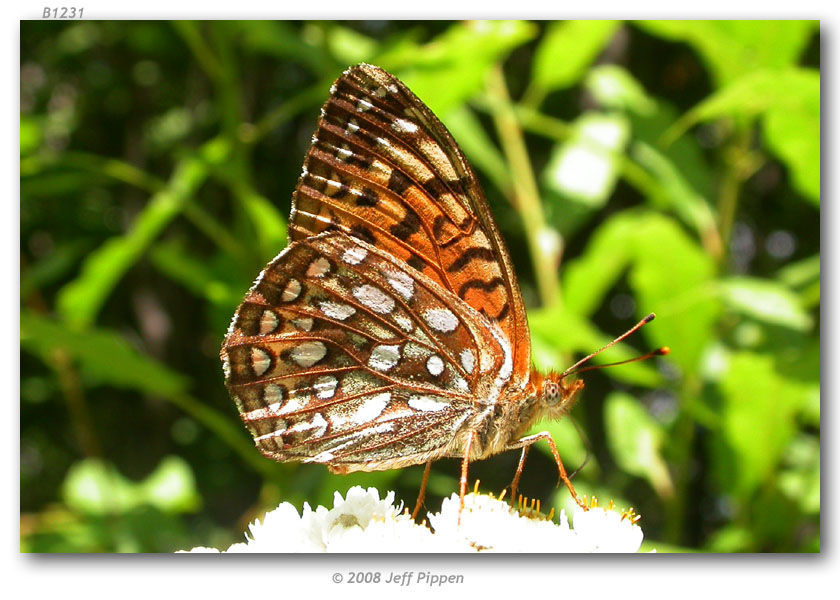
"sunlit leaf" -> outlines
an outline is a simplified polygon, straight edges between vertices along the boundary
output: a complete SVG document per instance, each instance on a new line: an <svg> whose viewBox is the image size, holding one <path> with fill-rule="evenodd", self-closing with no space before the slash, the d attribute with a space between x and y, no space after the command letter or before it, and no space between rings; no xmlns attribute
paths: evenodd
<svg viewBox="0 0 840 600"><path fill-rule="evenodd" d="M69 507L82 512L102 515L123 513L145 503L167 512L190 512L197 508L200 501L191 469L181 458L171 456L165 458L145 480L137 483L130 481L118 472L112 464L96 459L85 459L73 465L68 473L63 486L64 500Z"/></svg>
<svg viewBox="0 0 840 600"><path fill-rule="evenodd" d="M80 368L95 384L108 385L136 390L151 394L167 396L183 392L189 386L186 379L154 359L139 352L128 344L123 337L112 331L97 329L77 332L60 322L23 310L20 317L21 346L41 357L44 362L52 364L55 351L64 351L77 361Z"/></svg>
<svg viewBox="0 0 840 600"><path fill-rule="evenodd" d="M819 439L812 435L800 434L790 445L786 453L785 460L786 466L779 475L779 487L786 496L799 505L805 514L819 514L821 505L820 494L821 488L820 463L820 448Z"/></svg>
<svg viewBox="0 0 840 600"><path fill-rule="evenodd" d="M187 160L179 166L166 189L154 195L125 235L113 238L91 253L85 261L80 275L62 289L57 300L59 312L68 323L81 328L91 325L105 301L119 280L137 261L161 232L179 213L185 200L190 197L203 181L207 171L199 160Z"/></svg>
<svg viewBox="0 0 840 600"><path fill-rule="evenodd" d="M154 265L169 277L183 285L199 297L214 304L234 305L241 299L239 290L233 291L226 281L221 280L206 262L190 255L183 245L173 242L164 242L155 246L150 253L150 257Z"/></svg>
<svg viewBox="0 0 840 600"><path fill-rule="evenodd" d="M600 20L553 22L547 25L545 34L535 53L533 68L533 78L534 84L547 91L574 85L584 76L586 69L598 56L614 34L620 23L616 21Z"/></svg>
<svg viewBox="0 0 840 600"><path fill-rule="evenodd" d="M461 107L450 112L444 116L443 120L474 167L480 170L484 176L492 180L501 191L507 189L511 186L510 173L504 158L475 115L466 107Z"/></svg>
<svg viewBox="0 0 840 600"><path fill-rule="evenodd" d="M623 393L614 393L607 397L605 408L605 429L613 458L625 472L645 478L663 499L673 496L673 486L667 466L661 453L664 439L664 432L661 425L656 422L633 397Z"/></svg>
<svg viewBox="0 0 840 600"><path fill-rule="evenodd" d="M734 277L723 280L719 283L722 296L731 308L759 320L788 327L799 330L808 330L812 325L812 320L809 314L802 308L796 295L788 288L778 283L766 279L742 277Z"/></svg>
<svg viewBox="0 0 840 600"><path fill-rule="evenodd" d="M565 303L571 312L581 315L591 315L603 301L606 294L626 269L632 253L633 233L636 227L636 216L620 213L599 226L589 240L585 250L580 256L568 262L564 270L562 283Z"/></svg>
<svg viewBox="0 0 840 600"><path fill-rule="evenodd" d="M714 323L720 311L719 303L713 296L711 285L716 268L711 257L672 220L653 213L639 213L633 233L634 247L633 265L629 274L630 285L635 291L641 312L656 312L657 320L643 329L643 334L659 346L668 346L672 349L668 360L678 365L688 374L698 369L702 352L714 336Z"/></svg>
<svg viewBox="0 0 840 600"><path fill-rule="evenodd" d="M719 473L721 484L739 497L746 498L763 482L774 476L779 463L796 431L796 426L793 417L801 407L808 392L807 387L780 376L775 370L771 356L747 353L736 353L730 358L729 368L719 385L724 399L722 410L722 435L726 446L733 455L732 460L716 463L728 467L725 472Z"/></svg>
<svg viewBox="0 0 840 600"><path fill-rule="evenodd" d="M594 208L603 206L612 191L616 181L618 168L617 162L629 137L629 126L627 120L620 115L606 115L594 113L586 113L575 122L572 134L566 142L556 147L543 174L545 185L555 191Z"/></svg>
<svg viewBox="0 0 840 600"><path fill-rule="evenodd" d="M55 283L62 277L68 274L80 260L89 246L84 240L76 240L71 242L57 246L54 251L37 262L27 266L21 271L20 284L20 294L22 299L26 298L33 292L38 289Z"/></svg>
<svg viewBox="0 0 840 600"><path fill-rule="evenodd" d="M641 84L625 69L617 65L609 64L593 67L586 76L585 87L601 105L607 108L625 110L645 115L651 115L657 108L656 102L649 96Z"/></svg>
<svg viewBox="0 0 840 600"><path fill-rule="evenodd" d="M819 204L820 178L820 76L817 70L791 68L777 71L758 71L735 81L712 95L689 111L668 134L668 140L672 140L687 128L698 122L733 116L762 117L762 123L768 146L790 169L796 186L808 198Z"/></svg>
<svg viewBox="0 0 840 600"><path fill-rule="evenodd" d="M412 65L397 69L397 73L410 89L428 105L436 114L445 114L451 109L461 104L482 90L489 70L496 61L504 57L514 48L533 38L536 34L536 25L522 21L473 21L454 24L445 32L418 49L414 54Z"/></svg>
<svg viewBox="0 0 840 600"><path fill-rule="evenodd" d="M649 170L656 179L662 192L661 197L657 196L649 198L656 206L673 211L677 215L694 229L700 237L707 237L713 235L716 231L716 224L714 215L707 201L692 188L690 184L679 171L674 163L664 154L644 142L636 142L632 148L632 155L641 165ZM720 244L719 240L709 241L710 246L719 248Z"/></svg>
<svg viewBox="0 0 840 600"><path fill-rule="evenodd" d="M346 27L334 26L329 29L327 40L327 46L336 59L349 65L371 60L377 51L378 43L373 39Z"/></svg>
<svg viewBox="0 0 840 600"><path fill-rule="evenodd" d="M35 151L39 146L42 140L43 134L43 128L40 119L33 116L22 115L20 119L20 155L25 156Z"/></svg>
<svg viewBox="0 0 840 600"><path fill-rule="evenodd" d="M684 41L692 45L700 54L714 75L718 85L724 85L762 68L779 68L795 64L810 38L819 25L818 21L777 20L773 21L738 20L723 20L709 21L660 20L637 22L649 32L667 39Z"/></svg>

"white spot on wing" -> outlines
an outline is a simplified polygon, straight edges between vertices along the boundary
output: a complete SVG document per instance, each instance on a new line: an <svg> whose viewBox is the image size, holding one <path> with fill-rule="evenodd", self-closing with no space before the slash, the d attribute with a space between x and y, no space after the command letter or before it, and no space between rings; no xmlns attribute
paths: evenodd
<svg viewBox="0 0 840 600"><path fill-rule="evenodd" d="M357 106L357 110L361 112L367 111L373 108L373 104L364 99L359 99Z"/></svg>
<svg viewBox="0 0 840 600"><path fill-rule="evenodd" d="M313 386L317 396L320 399L328 399L334 396L338 383L338 379L332 375L327 375L317 378Z"/></svg>
<svg viewBox="0 0 840 600"><path fill-rule="evenodd" d="M409 275L402 271L394 269L382 269L383 274L391 288L401 296L405 301L410 300L414 293L414 281Z"/></svg>
<svg viewBox="0 0 840 600"><path fill-rule="evenodd" d="M356 265L362 262L367 257L368 251L360 246L353 246L344 251L342 259L345 262L352 265Z"/></svg>
<svg viewBox="0 0 840 600"><path fill-rule="evenodd" d="M271 357L266 351L258 347L252 347L250 355L251 365L256 376L262 376L269 368L271 364Z"/></svg>
<svg viewBox="0 0 840 600"><path fill-rule="evenodd" d="M331 266L328 260L323 257L318 257L311 262L307 269L306 276L316 278L322 277L329 272Z"/></svg>
<svg viewBox="0 0 840 600"><path fill-rule="evenodd" d="M281 299L285 302L289 302L293 301L298 298L301 292L302 287L299 281L295 279L290 279L287 283L281 295Z"/></svg>
<svg viewBox="0 0 840 600"><path fill-rule="evenodd" d="M352 291L353 295L358 301L378 314L387 314L394 310L395 304L395 300L380 289L368 284L355 287Z"/></svg>
<svg viewBox="0 0 840 600"><path fill-rule="evenodd" d="M307 332L311 330L314 322L312 317L301 317L291 320L292 324L298 329Z"/></svg>
<svg viewBox="0 0 840 600"><path fill-rule="evenodd" d="M263 311L260 320L260 324L259 335L265 335L271 333L276 329L279 323L279 317L272 311L268 309Z"/></svg>
<svg viewBox="0 0 840 600"><path fill-rule="evenodd" d="M423 312L423 317L427 324L435 330L442 333L449 333L455 330L459 323L458 318L447 308L437 308L433 309L428 309Z"/></svg>
<svg viewBox="0 0 840 600"><path fill-rule="evenodd" d="M353 411L346 415L335 415L332 419L333 424L337 429L348 424L353 425L359 425L370 422L374 420L381 415L391 398L391 392L385 392L365 398L361 404Z"/></svg>
<svg viewBox="0 0 840 600"><path fill-rule="evenodd" d="M356 309L350 305L328 301L323 301L318 305L323 313L330 318L342 321L356 313Z"/></svg>
<svg viewBox="0 0 840 600"><path fill-rule="evenodd" d="M440 375L444 369L444 364L441 358L437 355L431 355L428 359L426 364L427 369L431 375L436 376Z"/></svg>
<svg viewBox="0 0 840 600"><path fill-rule="evenodd" d="M430 396L414 395L408 401L408 405L413 408L422 412L436 412L448 408L449 404L441 401Z"/></svg>
<svg viewBox="0 0 840 600"><path fill-rule="evenodd" d="M393 317L394 320L400 328L408 333L413 332L413 321L408 317L402 314L395 314Z"/></svg>
<svg viewBox="0 0 840 600"><path fill-rule="evenodd" d="M392 128L396 131L403 133L413 133L418 130L418 126L412 122L404 119L396 119L392 124Z"/></svg>
<svg viewBox="0 0 840 600"><path fill-rule="evenodd" d="M277 385L272 383L264 386L263 391L263 400L272 406L276 406L277 411L280 407L279 404L283 399L283 390Z"/></svg>
<svg viewBox="0 0 840 600"><path fill-rule="evenodd" d="M290 353L290 357L300 366L304 368L308 368L323 359L327 351L326 347L322 341L308 341L302 343L293 349Z"/></svg>
<svg viewBox="0 0 840 600"><path fill-rule="evenodd" d="M400 345L377 345L371 352L368 362L369 366L380 371L387 371L397 365L400 359Z"/></svg>
<svg viewBox="0 0 840 600"><path fill-rule="evenodd" d="M475 365L475 357L473 352L469 349L464 349L460 354L461 365L467 373L472 373L474 369Z"/></svg>
<svg viewBox="0 0 840 600"><path fill-rule="evenodd" d="M328 425L328 423L320 413L315 413L310 420L302 420L286 430L285 433L296 433L314 430L311 437L320 437L325 431Z"/></svg>

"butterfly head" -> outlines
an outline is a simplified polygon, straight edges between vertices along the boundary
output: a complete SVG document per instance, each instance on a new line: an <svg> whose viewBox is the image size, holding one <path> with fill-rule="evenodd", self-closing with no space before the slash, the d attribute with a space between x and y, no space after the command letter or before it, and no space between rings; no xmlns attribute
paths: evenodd
<svg viewBox="0 0 840 600"><path fill-rule="evenodd" d="M582 379L567 380L567 374L551 373L544 376L540 376L535 382L537 394L545 417L552 418L559 418L569 413L578 399L578 392L584 388L584 383Z"/></svg>

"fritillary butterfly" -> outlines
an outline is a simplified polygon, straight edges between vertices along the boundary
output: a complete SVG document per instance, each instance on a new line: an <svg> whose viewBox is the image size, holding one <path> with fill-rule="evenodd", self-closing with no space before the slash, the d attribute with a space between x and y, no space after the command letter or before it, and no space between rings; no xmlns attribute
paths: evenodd
<svg viewBox="0 0 840 600"><path fill-rule="evenodd" d="M383 470L424 463L443 457L462 458L461 498L466 488L468 462L520 447L523 451L513 484L514 494L528 446L543 438L549 443L563 481L578 500L549 433L522 437L536 419L561 417L571 408L583 381L565 382L568 372L544 376L531 369L530 339L524 306L510 258L473 171L448 130L401 81L378 67L362 64L348 70L332 85L294 193L289 229L292 242L260 274L235 313L221 351L226 384L261 454L276 460L326 464L332 472Z"/></svg>

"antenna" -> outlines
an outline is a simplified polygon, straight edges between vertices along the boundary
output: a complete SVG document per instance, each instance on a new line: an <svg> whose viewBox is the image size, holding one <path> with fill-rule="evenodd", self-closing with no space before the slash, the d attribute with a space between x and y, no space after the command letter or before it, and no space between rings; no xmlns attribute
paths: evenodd
<svg viewBox="0 0 840 600"><path fill-rule="evenodd" d="M642 356L606 365L602 365L592 366L576 371L576 369L597 355L625 339L656 318L654 313L650 313L635 325L619 336L598 350L583 358L567 369L560 376L561 379L575 372L583 372L595 369L641 361L654 356L669 354L670 350L668 347L663 347Z"/></svg>

